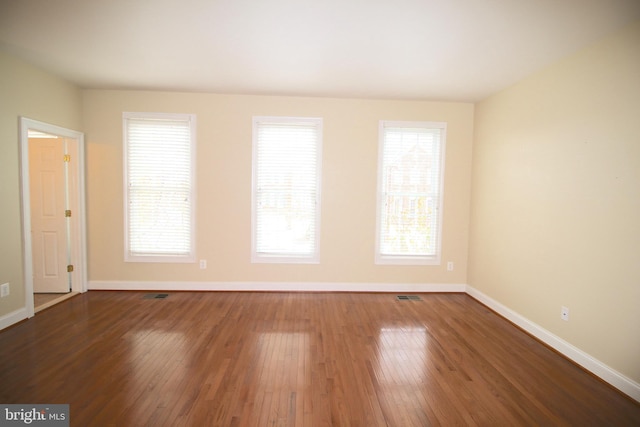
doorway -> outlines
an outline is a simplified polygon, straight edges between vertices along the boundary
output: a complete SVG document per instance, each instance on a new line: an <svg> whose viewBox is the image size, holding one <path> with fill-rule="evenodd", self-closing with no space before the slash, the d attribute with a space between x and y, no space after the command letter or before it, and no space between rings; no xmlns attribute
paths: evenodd
<svg viewBox="0 0 640 427"><path fill-rule="evenodd" d="M28 317L32 317L37 312L81 292L86 291L86 253L84 191L84 139L82 133L26 118L20 118L21 194L23 209L23 237L24 255L25 301Z"/></svg>

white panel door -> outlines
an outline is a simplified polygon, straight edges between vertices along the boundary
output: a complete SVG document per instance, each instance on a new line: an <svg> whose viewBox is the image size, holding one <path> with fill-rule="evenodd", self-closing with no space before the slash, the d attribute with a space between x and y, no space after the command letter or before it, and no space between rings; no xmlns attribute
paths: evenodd
<svg viewBox="0 0 640 427"><path fill-rule="evenodd" d="M29 171L33 265L33 279L34 293L64 293L69 292L69 274L67 270L68 253L67 236L67 221L65 217L65 183L64 144L62 139L53 139L34 138L29 140Z"/></svg>

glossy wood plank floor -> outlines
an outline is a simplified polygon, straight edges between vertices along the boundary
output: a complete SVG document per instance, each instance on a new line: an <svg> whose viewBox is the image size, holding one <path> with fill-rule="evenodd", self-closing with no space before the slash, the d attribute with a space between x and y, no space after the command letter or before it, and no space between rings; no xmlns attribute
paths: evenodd
<svg viewBox="0 0 640 427"><path fill-rule="evenodd" d="M464 294L421 294L422 301L397 301L393 294L311 293L171 293L167 299L143 299L144 292L90 292L56 305L25 322L0 332L0 403L69 403L72 426L395 426L462 425L503 426L535 425L554 426L640 426L640 406L563 358Z"/></svg>

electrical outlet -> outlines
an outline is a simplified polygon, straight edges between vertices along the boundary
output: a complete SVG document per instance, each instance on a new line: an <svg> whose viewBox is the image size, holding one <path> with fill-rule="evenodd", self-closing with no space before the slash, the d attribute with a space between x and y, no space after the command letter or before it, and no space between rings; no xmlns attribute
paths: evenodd
<svg viewBox="0 0 640 427"><path fill-rule="evenodd" d="M1 285L0 286L0 297L5 297L9 296L10 292L10 287L9 283L5 283Z"/></svg>
<svg viewBox="0 0 640 427"><path fill-rule="evenodd" d="M450 261L447 264L447 271L453 271L454 269L454 262Z"/></svg>
<svg viewBox="0 0 640 427"><path fill-rule="evenodd" d="M569 309L566 307L562 306L561 309L561 319L565 321L569 321Z"/></svg>
<svg viewBox="0 0 640 427"><path fill-rule="evenodd" d="M206 269L207 267L207 261L205 260L200 260L199 265L201 270L202 269Z"/></svg>

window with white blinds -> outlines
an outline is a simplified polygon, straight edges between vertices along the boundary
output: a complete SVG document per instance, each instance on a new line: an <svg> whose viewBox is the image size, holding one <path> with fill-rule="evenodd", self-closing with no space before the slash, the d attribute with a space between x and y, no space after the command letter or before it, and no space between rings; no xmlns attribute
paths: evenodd
<svg viewBox="0 0 640 427"><path fill-rule="evenodd" d="M195 184L194 180L195 128L195 116L186 114L132 113L123 113L124 144L125 224L125 261L144 262L194 262L195 258L194 252Z"/></svg>
<svg viewBox="0 0 640 427"><path fill-rule="evenodd" d="M445 145L446 137L446 123L420 122L397 122L381 121L380 126L376 255L376 264L439 264L442 217L442 199Z"/></svg>
<svg viewBox="0 0 640 427"><path fill-rule="evenodd" d="M322 118L313 118L253 117L253 178L252 201L252 262L268 262L319 263L320 183L322 133Z"/></svg>

